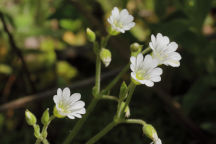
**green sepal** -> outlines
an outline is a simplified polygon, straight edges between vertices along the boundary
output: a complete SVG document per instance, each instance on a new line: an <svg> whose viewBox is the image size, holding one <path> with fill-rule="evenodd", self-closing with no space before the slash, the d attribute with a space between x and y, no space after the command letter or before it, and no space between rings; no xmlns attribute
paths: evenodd
<svg viewBox="0 0 216 144"><path fill-rule="evenodd" d="M53 110L53 115L58 118L64 118L66 116L63 116L60 114L59 113L56 107L56 105Z"/></svg>
<svg viewBox="0 0 216 144"><path fill-rule="evenodd" d="M125 82L122 82L122 84L120 88L119 98L121 102L122 101L125 99L126 99L128 90L128 88Z"/></svg>

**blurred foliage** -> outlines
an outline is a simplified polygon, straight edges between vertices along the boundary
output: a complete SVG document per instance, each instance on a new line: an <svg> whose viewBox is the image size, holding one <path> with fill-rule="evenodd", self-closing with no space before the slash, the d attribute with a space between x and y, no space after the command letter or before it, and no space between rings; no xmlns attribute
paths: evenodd
<svg viewBox="0 0 216 144"><path fill-rule="evenodd" d="M113 61L107 71L120 67L128 61L129 57L125 61L124 55L129 55L129 47L124 46L133 42L139 42L147 47L151 33L155 34L159 32L170 37L171 41L176 41L179 45L179 51L182 55L181 66L178 68L164 68L164 73L162 77L162 83L156 84L173 97L180 105L185 115L190 118L212 138L216 137L216 62L216 0L98 0L94 1L88 0L77 0L73 3L68 0L0 0L0 9L4 14L7 23L15 39L17 45L23 53L32 78L37 88L37 92L42 92L51 88L67 86L77 80L84 79L90 74L94 73L94 56L86 40L85 31L86 27L93 29L97 34L102 35L107 23L106 19L114 6L121 8L127 8L131 14L135 17L136 26L129 32L112 38L108 46L111 50L113 54ZM163 142L167 144L180 144L185 143L189 144L200 143L196 136L192 136L190 131L186 128L182 127L182 122L177 122L178 117L173 116L172 112L167 107L157 96L151 88L139 87L136 92L131 104L131 113L134 118L140 117L153 124L158 131L158 133ZM15 52L11 48L6 34L0 21L0 105L15 99L32 93L26 80L25 73L21 67L21 63ZM27 107L39 117L48 105L53 106L52 98L44 100L42 103L32 103L21 109L15 110L10 109L0 113L0 144L7 144L12 143L21 144L28 144L33 143L34 139L31 128L24 122L24 111ZM116 103L103 101L97 107L92 115L76 139L74 144L82 144L100 130L110 121L116 109ZM99 142L105 144L112 143L137 144L150 143L149 140L142 135L140 126L131 125L120 125L113 130ZM48 137L52 144L61 143L71 129L74 125L76 121L66 120L56 120L50 128ZM84 88L80 88L73 92L81 92L84 100L88 104L91 98L91 86ZM110 94L118 94L118 85ZM123 79L129 82L129 77L124 75ZM110 81L104 81L105 84ZM98 20L99 24L94 20Z"/></svg>

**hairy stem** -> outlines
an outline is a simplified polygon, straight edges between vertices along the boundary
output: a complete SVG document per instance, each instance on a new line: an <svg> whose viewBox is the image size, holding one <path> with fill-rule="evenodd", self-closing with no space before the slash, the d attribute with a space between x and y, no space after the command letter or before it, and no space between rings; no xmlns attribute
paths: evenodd
<svg viewBox="0 0 216 144"><path fill-rule="evenodd" d="M118 102L119 100L117 97L108 95L104 95L103 94L102 99L111 100Z"/></svg>
<svg viewBox="0 0 216 144"><path fill-rule="evenodd" d="M121 123L125 123L134 124L139 124L143 126L147 124L144 120L138 119L128 119L121 121Z"/></svg>

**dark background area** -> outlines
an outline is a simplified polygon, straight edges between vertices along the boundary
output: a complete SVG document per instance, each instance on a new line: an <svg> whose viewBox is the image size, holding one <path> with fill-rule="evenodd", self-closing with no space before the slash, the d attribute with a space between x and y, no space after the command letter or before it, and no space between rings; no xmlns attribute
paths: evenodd
<svg viewBox="0 0 216 144"><path fill-rule="evenodd" d="M52 98L58 87L71 86L72 93L80 92L87 106L92 98L91 91L93 82L87 78L93 78L95 69L95 57L92 51L92 45L86 40L85 30L88 26L97 33L98 39L106 34L107 19L113 7L126 8L135 18L136 26L128 32L111 38L107 47L112 51L112 62L108 68L102 67L102 88L129 62L130 52L129 45L136 41L147 47L150 40L150 35L160 32L179 44L178 51L182 57L180 68L162 66L163 70L162 81L151 88L142 85L137 87L130 106L132 118L140 118L152 124L156 129L164 144L216 144L216 30L216 0L93 0L0 0L0 10L4 18L18 51L14 47L0 20L0 144L27 144L34 143L33 129L26 124L24 114L26 107L39 118L48 106L51 110L54 105ZM113 119L116 109L116 102L102 100L97 106L72 144L83 144L109 123ZM152 142L143 135L141 127L137 125L122 124L116 127L97 143L102 144L147 144ZM78 119L71 120L66 119L57 119L52 122L48 130L48 140L53 144L61 144ZM111 95L118 95L120 82L111 91ZM129 71L121 78L129 84L130 76ZM23 65L20 52L24 59L27 69ZM25 103L26 97L30 99Z"/></svg>

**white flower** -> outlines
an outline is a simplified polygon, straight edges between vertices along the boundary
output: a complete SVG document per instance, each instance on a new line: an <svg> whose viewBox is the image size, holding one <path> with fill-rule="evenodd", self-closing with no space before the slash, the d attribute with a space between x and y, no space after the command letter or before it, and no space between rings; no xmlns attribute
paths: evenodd
<svg viewBox="0 0 216 144"><path fill-rule="evenodd" d="M81 96L80 93L75 93L71 95L70 93L70 89L66 87L66 88L63 89L63 91L59 88L58 87L57 93L58 94L54 96L53 99L56 105L56 109L58 114L59 115L63 117L67 116L68 118L72 119L76 118L74 117L80 118L82 117L81 114L85 114L86 112L85 107L84 109L85 104L84 102L80 100Z"/></svg>
<svg viewBox="0 0 216 144"><path fill-rule="evenodd" d="M159 65L162 64L169 65L173 67L177 67L180 66L180 62L179 62L181 58L180 54L176 52L177 48L178 48L178 44L175 42L170 42L169 38L166 36L161 35L163 34L158 33L156 37L153 35L151 35L151 42L149 44L150 48L153 50L152 55L153 58L157 60Z"/></svg>
<svg viewBox="0 0 216 144"><path fill-rule="evenodd" d="M131 74L132 79L139 84L144 84L148 86L148 87L152 87L154 84L154 82L158 82L161 81L161 77L160 76L162 73L162 69L157 67L158 63L157 64L157 60L153 59L152 58L150 55L146 55L144 59L142 53L139 53L137 57L132 56L130 59L131 63L130 67L132 71Z"/></svg>
<svg viewBox="0 0 216 144"><path fill-rule="evenodd" d="M134 28L135 24L134 21L133 23L134 17L128 13L127 9L124 9L120 11L119 10L117 7L114 7L112 11L112 13L110 17L109 16L108 21L111 25L113 29L119 32L123 33L128 30L130 30L133 26Z"/></svg>

